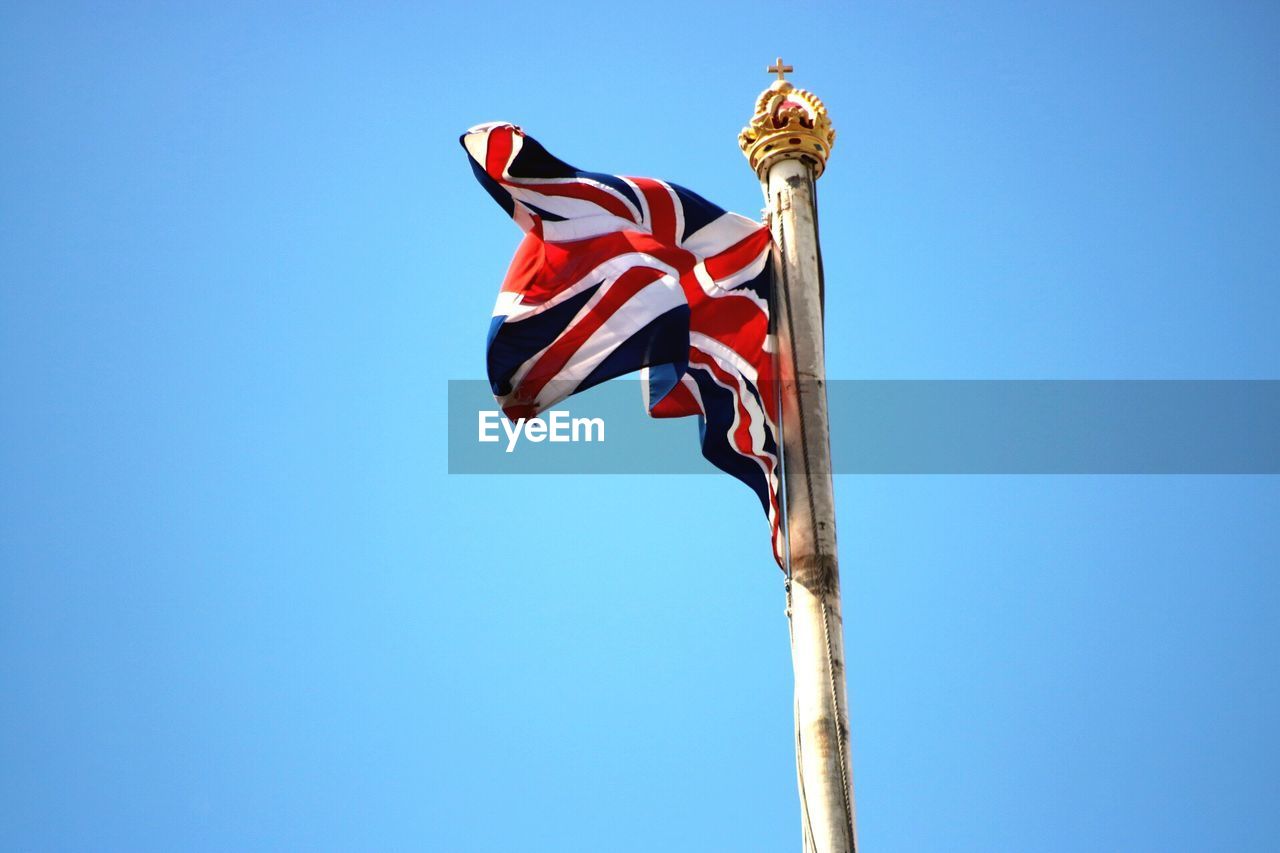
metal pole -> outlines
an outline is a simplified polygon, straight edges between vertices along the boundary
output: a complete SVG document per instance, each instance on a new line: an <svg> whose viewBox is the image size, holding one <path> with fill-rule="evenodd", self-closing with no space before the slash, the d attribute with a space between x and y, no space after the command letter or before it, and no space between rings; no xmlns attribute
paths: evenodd
<svg viewBox="0 0 1280 853"><path fill-rule="evenodd" d="M856 853L856 833L838 565L825 381L822 271L817 224L815 181L823 169L835 136L823 105L813 94L792 87L782 76L791 69L779 61L771 70L779 79L759 97L754 118L739 140L762 182L775 243L773 312L776 319L782 422L783 491L788 545L788 603L795 682L796 750L804 848L809 853Z"/></svg>

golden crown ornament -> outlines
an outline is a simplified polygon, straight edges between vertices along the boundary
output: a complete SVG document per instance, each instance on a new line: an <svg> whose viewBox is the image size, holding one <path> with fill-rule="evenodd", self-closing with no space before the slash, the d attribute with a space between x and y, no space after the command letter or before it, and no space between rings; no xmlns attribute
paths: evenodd
<svg viewBox="0 0 1280 853"><path fill-rule="evenodd" d="M835 139L835 133L824 105L817 96L806 90L795 88L783 75L793 69L779 61L767 70L778 73L778 79L758 97L752 119L739 135L739 145L751 166L762 179L771 165L781 159L794 158L807 162L813 169L815 178L821 175Z"/></svg>

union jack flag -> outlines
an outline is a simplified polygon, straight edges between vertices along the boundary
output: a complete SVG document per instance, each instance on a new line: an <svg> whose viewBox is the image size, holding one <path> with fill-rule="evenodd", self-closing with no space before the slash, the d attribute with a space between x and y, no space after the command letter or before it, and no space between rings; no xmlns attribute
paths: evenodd
<svg viewBox="0 0 1280 853"><path fill-rule="evenodd" d="M767 515L775 559L782 565L778 493L777 401L769 313L771 236L766 226L724 210L683 187L659 180L586 172L560 161L514 124L492 123L474 126L461 137L477 179L525 232L499 293L488 336L487 369L492 391L509 419L531 418L572 394L621 375L641 370L647 410L654 417L700 416L703 456L754 489Z"/></svg>

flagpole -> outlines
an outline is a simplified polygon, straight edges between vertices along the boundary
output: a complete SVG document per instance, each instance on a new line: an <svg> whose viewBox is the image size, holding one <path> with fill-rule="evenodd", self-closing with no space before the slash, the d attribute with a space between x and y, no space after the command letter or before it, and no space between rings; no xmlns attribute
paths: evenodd
<svg viewBox="0 0 1280 853"><path fill-rule="evenodd" d="M795 686L796 757L805 853L855 853L857 847L834 506L825 382L822 267L818 235L815 182L822 173L835 135L822 101L807 91L794 88L784 75L793 69L780 60L767 70L779 78L759 96L751 123L742 131L738 142L761 181L774 240L774 286L772 308L776 333L781 411L782 478L787 548L787 611L790 625Z"/></svg>

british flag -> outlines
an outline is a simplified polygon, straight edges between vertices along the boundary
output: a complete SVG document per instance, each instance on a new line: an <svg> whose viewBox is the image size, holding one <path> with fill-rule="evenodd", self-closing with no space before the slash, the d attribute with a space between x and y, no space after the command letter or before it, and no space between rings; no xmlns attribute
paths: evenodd
<svg viewBox="0 0 1280 853"><path fill-rule="evenodd" d="M615 377L641 370L647 410L654 417L700 416L703 456L754 489L767 515L775 559L782 563L778 493L777 401L769 317L771 235L765 226L724 210L682 187L659 180L586 172L562 162L512 123L489 123L471 128L461 137L477 179L525 232L499 294L488 336L487 369L493 392L508 418L530 418L573 394Z"/></svg>

